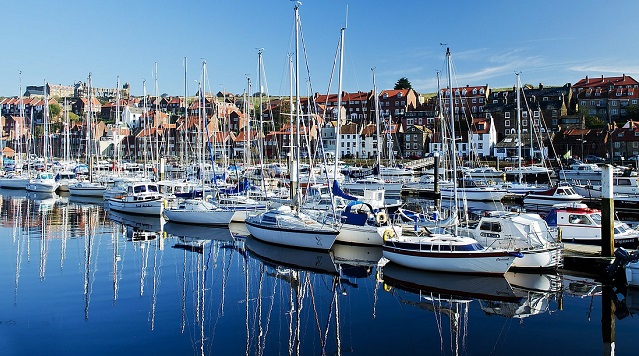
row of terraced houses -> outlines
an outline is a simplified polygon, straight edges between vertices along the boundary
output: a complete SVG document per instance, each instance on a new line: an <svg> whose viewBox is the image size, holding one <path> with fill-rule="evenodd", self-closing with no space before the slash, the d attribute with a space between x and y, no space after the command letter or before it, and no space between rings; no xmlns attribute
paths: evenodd
<svg viewBox="0 0 639 356"><path fill-rule="evenodd" d="M200 132L211 145L213 154L242 158L261 149L268 158L285 156L291 144L291 134L299 132L304 153L339 152L340 157L371 158L379 150L387 157L391 156L417 158L442 148L442 137L451 137L445 125L452 104L456 127L455 137L459 154L503 158L515 155L521 142L523 156L575 156L596 155L604 157L612 152L615 157L628 157L639 153L639 126L631 120L638 105L639 83L628 75L612 77L584 78L575 83L561 86L523 85L520 105L517 105L517 88L493 89L486 85L452 88L452 99L448 88L441 90L440 94L421 95L412 89L382 90L376 99L373 92L342 93L342 107L338 109L338 94L316 95L301 99L302 123L291 127L288 98L264 100L260 113L242 111L244 107L256 107L256 99L220 92L215 95L195 96L185 102L184 97L129 97L127 86L125 98L116 103L113 90L102 90L101 102L94 95L90 102L84 95L85 87L76 85L76 91L56 89L68 99L50 98L49 103L55 103L83 118L92 116L96 123L92 125L100 155L111 156L118 148L128 160L159 154L171 158L180 153L192 152L202 140ZM43 124L44 90L29 86L24 96L6 98L0 101L2 117L2 141L8 153L27 146L27 141L34 141L36 154L39 140L37 126ZM67 127L59 117L59 123L52 132L53 153L61 157L67 141L75 155L81 156L86 149L86 120L73 121ZM586 118L596 118L599 126L586 127ZM339 148L337 137L338 116L343 119L339 124ZM47 88L52 94L55 88Z"/></svg>

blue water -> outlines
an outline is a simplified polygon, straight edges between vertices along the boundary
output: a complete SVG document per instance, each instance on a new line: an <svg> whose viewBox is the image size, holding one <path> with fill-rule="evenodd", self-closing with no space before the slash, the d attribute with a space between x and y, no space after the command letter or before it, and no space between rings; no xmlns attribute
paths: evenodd
<svg viewBox="0 0 639 356"><path fill-rule="evenodd" d="M506 355L572 354L599 355L603 353L601 286L588 279L568 275L548 276L528 275L520 286L522 274L509 279L445 275L406 270L390 264L382 269L377 266L381 249L337 245L329 254L276 247L245 237L245 228L234 224L231 230L181 226L150 218L108 214L99 201L77 202L65 197L27 196L25 192L0 192L0 355L103 355L124 354L147 355L202 355L375 354ZM631 315L615 320L615 352L620 355L637 354L636 336L639 331L639 318L632 313L639 309L639 292L618 293Z"/></svg>

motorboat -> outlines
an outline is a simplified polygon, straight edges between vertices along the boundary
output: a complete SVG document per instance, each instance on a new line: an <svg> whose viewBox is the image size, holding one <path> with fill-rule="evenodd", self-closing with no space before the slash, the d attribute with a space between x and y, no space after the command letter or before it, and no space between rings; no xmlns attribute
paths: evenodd
<svg viewBox="0 0 639 356"><path fill-rule="evenodd" d="M593 245L601 245L601 240L602 236L601 225L602 221L601 210L589 208L584 204L556 204L545 217L551 233L558 239L564 242ZM639 245L639 231L630 228L625 222L615 221L614 226L614 245L635 248Z"/></svg>
<svg viewBox="0 0 639 356"><path fill-rule="evenodd" d="M595 164L579 162L572 164L567 168L559 170L558 177L561 181L576 182L587 183L585 182L597 183L601 182L603 169Z"/></svg>
<svg viewBox="0 0 639 356"><path fill-rule="evenodd" d="M146 215L161 216L166 202L164 195L160 193L157 184L148 182L139 182L128 185L125 193L109 198L107 201L109 209L124 213Z"/></svg>
<svg viewBox="0 0 639 356"><path fill-rule="evenodd" d="M551 208L553 205L561 203L579 203L585 198L575 192L571 185L567 184L561 184L544 191L533 192L526 195L523 199L524 206L528 207L545 208Z"/></svg>
<svg viewBox="0 0 639 356"><path fill-rule="evenodd" d="M493 167L485 166L477 167L469 169L464 173L469 176L473 179L490 180L505 180L505 174L504 172Z"/></svg>
<svg viewBox="0 0 639 356"><path fill-rule="evenodd" d="M505 175L507 181L512 181L541 184L542 183L549 183L554 176L555 176L555 172L548 168L543 166L529 165L531 166L512 167L508 167L504 169Z"/></svg>
<svg viewBox="0 0 639 356"><path fill-rule="evenodd" d="M265 212L246 217L246 225L251 235L257 239L267 242L292 247L326 250L330 249L336 239L339 231L335 225L319 222L303 212L297 210L293 210L290 206L284 205L277 208L268 210Z"/></svg>
<svg viewBox="0 0 639 356"><path fill-rule="evenodd" d="M444 187L440 189L442 199L443 198L454 198L455 192L456 190L458 196L467 200L482 201L501 201L508 193L506 190L494 185L489 185L484 181L469 179L462 179L457 187Z"/></svg>
<svg viewBox="0 0 639 356"><path fill-rule="evenodd" d="M25 172L11 172L8 174L0 177L0 188L9 189L26 189L26 185L30 182L30 176Z"/></svg>
<svg viewBox="0 0 639 356"><path fill-rule="evenodd" d="M201 225L226 226L230 223L235 211L220 207L210 202L200 199L187 199L179 202L176 206L164 209L164 215L167 220L176 223Z"/></svg>
<svg viewBox="0 0 639 356"><path fill-rule="evenodd" d="M458 230L461 235L472 237L484 246L501 249L516 250L522 253L523 257L514 260L512 268L541 269L555 269L562 266L562 247L551 233L546 222L538 214L503 211L491 211L484 214L479 221L469 224L460 226Z"/></svg>
<svg viewBox="0 0 639 356"><path fill-rule="evenodd" d="M43 171L37 174L36 177L29 180L25 187L27 191L36 192L48 193L52 193L56 191L58 187L58 183L55 179L53 172Z"/></svg>

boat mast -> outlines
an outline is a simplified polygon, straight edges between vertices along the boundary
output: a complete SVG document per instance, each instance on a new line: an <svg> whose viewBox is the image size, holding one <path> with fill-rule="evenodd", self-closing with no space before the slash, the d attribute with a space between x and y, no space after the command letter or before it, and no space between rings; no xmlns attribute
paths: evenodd
<svg viewBox="0 0 639 356"><path fill-rule="evenodd" d="M456 148L455 125L455 121L453 103L454 103L452 81L452 62L451 54L448 47L446 53L447 60L448 80L449 102L449 111L452 141L451 148L452 174L452 180L454 184L454 206L452 214L457 214L457 204L458 200L457 181ZM454 234L457 235L458 230L456 225L454 225Z"/></svg>
<svg viewBox="0 0 639 356"><path fill-rule="evenodd" d="M146 80L143 79L143 105L144 127L143 131L144 133L144 137L143 160L143 165L144 177L148 179L147 164L147 150L148 146L147 142L149 130L148 129L148 124L147 103Z"/></svg>
<svg viewBox="0 0 639 356"><path fill-rule="evenodd" d="M180 166L185 168L186 152L187 135L188 121L188 107L187 103L188 93L187 68L187 58L185 55L184 60L184 123L182 129L183 133L184 133L181 147Z"/></svg>
<svg viewBox="0 0 639 356"><path fill-rule="evenodd" d="M43 150L44 168L46 171L48 162L49 152L49 109L48 105L49 105L47 89L47 83L45 79L44 81L43 92L44 96L43 119Z"/></svg>
<svg viewBox="0 0 639 356"><path fill-rule="evenodd" d="M334 162L334 181L337 181L338 164L340 157L340 138L342 118L342 91L343 69L344 42L345 34L345 27L340 28L340 56L338 76L338 95L337 110L336 137L336 156Z"/></svg>
<svg viewBox="0 0 639 356"><path fill-rule="evenodd" d="M440 84L440 71L437 71L436 75L437 79L437 94L439 111L438 116L440 128L440 138L441 140L440 145L440 149L442 153L441 157L444 158L448 156L446 154L447 150L447 146L445 143L445 134L444 111L444 107L442 98L442 94ZM447 178L447 170L442 168L443 177L445 181Z"/></svg>
<svg viewBox="0 0 639 356"><path fill-rule="evenodd" d="M257 137L258 143L258 148L260 164L261 178L261 187L263 192L266 192L264 168L264 140L265 138L263 124L263 103L262 99L263 97L262 83L263 63L263 47L258 50L258 76L259 96L260 94L259 103L259 125L260 129L258 134L261 137Z"/></svg>
<svg viewBox="0 0 639 356"><path fill-rule="evenodd" d="M376 139L377 145L376 156L376 160L377 178L381 180L381 151L380 147L381 143L380 122L380 116L379 97L377 93L376 80L375 72L375 68L371 68L372 73L373 77L373 93L374 97L375 113Z"/></svg>
<svg viewBox="0 0 639 356"><path fill-rule="evenodd" d="M291 187L293 190L293 195L294 201L292 202L294 206L299 207L301 198L298 192L298 174L300 154L300 105L300 101L299 70L299 10L300 2L296 0L294 9L295 17L295 125L296 125L295 129L296 133L295 138L295 144L293 147L292 166L295 171L294 180L293 182L293 174L291 174Z"/></svg>
<svg viewBox="0 0 639 356"><path fill-rule="evenodd" d="M88 103L86 131L86 157L89 169L89 181L93 181L93 173L92 138L92 118L91 120L92 112L92 107L91 84L91 78L93 74L89 73L87 84L87 99Z"/></svg>
<svg viewBox="0 0 639 356"><path fill-rule="evenodd" d="M516 108L517 126L518 129L517 134L518 134L517 139L517 153L518 159L517 157L518 165L518 183L521 184L522 182L521 153L522 155L521 128L521 114L520 91L520 72L516 72L516 81L517 81L516 85L517 89L516 98L517 104Z"/></svg>
<svg viewBox="0 0 639 356"><path fill-rule="evenodd" d="M115 142L117 145L113 148L117 150L116 151L116 166L115 166L118 171L121 161L121 142L122 138L121 127L121 116L120 109L121 111L120 104L121 99L120 92L120 81L119 76L117 76L116 91L117 89L116 96L116 116L115 121L117 129L117 138Z"/></svg>
<svg viewBox="0 0 639 356"><path fill-rule="evenodd" d="M289 102L290 122L289 145L288 156L289 160L290 184L290 196L291 202L293 201L297 187L297 172L295 168L294 162L293 149L294 127L293 126L294 122L293 115L294 108L293 99L293 78L294 74L293 70L293 60L291 55L289 53L289 74L290 78L289 83Z"/></svg>

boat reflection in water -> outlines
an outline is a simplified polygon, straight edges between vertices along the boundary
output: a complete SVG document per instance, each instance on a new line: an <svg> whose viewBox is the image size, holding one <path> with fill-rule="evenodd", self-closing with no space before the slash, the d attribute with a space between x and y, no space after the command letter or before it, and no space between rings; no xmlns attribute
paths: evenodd
<svg viewBox="0 0 639 356"><path fill-rule="evenodd" d="M234 242L234 239L229 229L224 227L203 226L182 224L173 222L166 222L163 227L165 232L178 238L178 241L171 247L175 248L189 250L195 252L203 253L204 246L212 241Z"/></svg>
<svg viewBox="0 0 639 356"><path fill-rule="evenodd" d="M551 309L551 302L556 301L558 306L562 305L563 292L562 277L557 274L542 274L522 273L506 272L505 277L509 282L515 294L521 298L518 301L509 303L480 300L481 309L487 314L503 316L508 318L523 319L531 316L553 311Z"/></svg>
<svg viewBox="0 0 639 356"><path fill-rule="evenodd" d="M143 241L155 239L163 232L164 220L162 217L137 215L123 213L111 210L108 210L108 219L123 226L126 230L126 236L129 241Z"/></svg>

